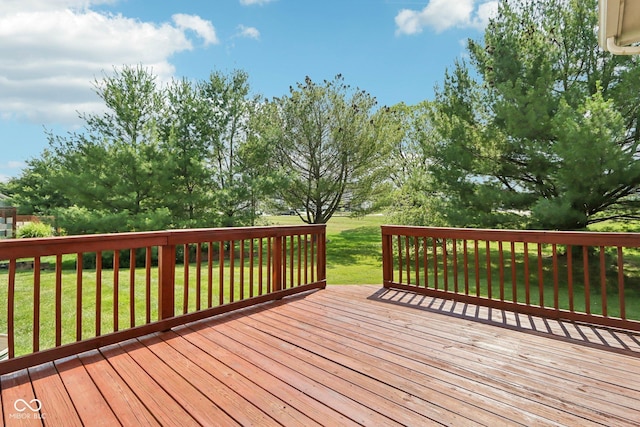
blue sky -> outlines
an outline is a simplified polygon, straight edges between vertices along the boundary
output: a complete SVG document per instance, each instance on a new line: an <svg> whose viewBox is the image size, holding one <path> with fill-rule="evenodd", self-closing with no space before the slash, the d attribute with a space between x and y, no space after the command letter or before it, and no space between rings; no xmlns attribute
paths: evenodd
<svg viewBox="0 0 640 427"><path fill-rule="evenodd" d="M27 158L38 157L47 144L45 128L61 135L82 125L76 112L99 113L102 107L92 89L92 81L124 64L148 66L163 82L177 76L203 80L213 71L246 70L253 92L269 98L288 94L288 88L310 76L315 81L329 80L340 72L348 83L375 95L380 105L411 104L433 98L434 86L443 80L445 70L465 55L465 43L468 38L479 39L489 17L498 8L495 0L185 0L1 0L0 5L0 180L19 174Z"/></svg>

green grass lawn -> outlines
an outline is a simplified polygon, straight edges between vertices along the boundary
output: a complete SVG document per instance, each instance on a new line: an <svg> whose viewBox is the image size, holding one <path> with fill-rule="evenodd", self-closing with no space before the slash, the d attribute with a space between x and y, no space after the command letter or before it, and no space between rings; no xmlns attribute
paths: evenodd
<svg viewBox="0 0 640 427"><path fill-rule="evenodd" d="M382 257L381 234L380 226L386 223L386 217L381 215L373 215L360 218L353 218L342 216L333 216L327 224L327 283L332 284L382 284ZM270 224L285 225L298 225L303 224L302 220L296 216L271 216L264 219Z"/></svg>

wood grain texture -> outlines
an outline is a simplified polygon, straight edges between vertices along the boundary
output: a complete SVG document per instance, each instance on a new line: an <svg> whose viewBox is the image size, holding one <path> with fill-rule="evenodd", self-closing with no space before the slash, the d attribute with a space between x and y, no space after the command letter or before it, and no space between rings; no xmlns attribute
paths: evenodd
<svg viewBox="0 0 640 427"><path fill-rule="evenodd" d="M34 425L72 425L104 423L147 425L486 425L592 426L599 425L633 426L640 424L640 340L638 333L543 318L434 298L410 292L366 286L330 286L326 289L290 297L141 337L0 377L2 423L16 426L14 401L40 399L45 418L28 420Z"/></svg>

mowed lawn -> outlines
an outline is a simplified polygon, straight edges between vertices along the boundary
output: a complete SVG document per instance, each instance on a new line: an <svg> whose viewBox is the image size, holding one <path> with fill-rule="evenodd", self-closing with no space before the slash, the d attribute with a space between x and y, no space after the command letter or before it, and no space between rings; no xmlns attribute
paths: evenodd
<svg viewBox="0 0 640 427"><path fill-rule="evenodd" d="M353 218L345 216L333 216L327 224L327 283L332 284L382 284L382 264L381 225L388 223L387 217L382 215L371 215L359 218ZM264 218L268 224L281 225L296 225L305 224L298 216L268 216Z"/></svg>

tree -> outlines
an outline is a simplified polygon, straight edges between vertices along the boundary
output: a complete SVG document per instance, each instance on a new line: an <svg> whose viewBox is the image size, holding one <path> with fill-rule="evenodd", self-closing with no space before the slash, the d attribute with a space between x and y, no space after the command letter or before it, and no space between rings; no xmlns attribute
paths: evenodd
<svg viewBox="0 0 640 427"><path fill-rule="evenodd" d="M160 122L160 147L166 158L162 171L161 185L164 190L164 204L171 212L173 223L183 227L210 226L218 223L218 216L211 208L215 200L214 194L211 190L214 182L208 157L212 141L212 130L208 119L211 108L210 103L203 97L200 85L182 79L172 81L164 92L166 100Z"/></svg>
<svg viewBox="0 0 640 427"><path fill-rule="evenodd" d="M276 169L263 166L271 155L264 142L252 127L256 127L252 118L259 106L255 97L250 96L247 73L236 71L229 75L216 72L206 81L173 80L163 87L156 83L156 78L150 70L139 67L125 67L95 83L96 93L105 102L105 112L101 114L81 114L85 124L84 130L62 136L49 134L49 146L42 158L31 161L22 176L7 184L13 198L31 212L57 216L58 225L72 234L192 227L255 224L257 203L273 186L267 185Z"/></svg>
<svg viewBox="0 0 640 427"><path fill-rule="evenodd" d="M277 146L271 143L274 139L270 137L273 131L269 110L273 108L273 104L265 102L254 104L254 111L249 120L247 138L238 151L237 156L239 169L241 170L240 183L246 190L248 197L248 213L251 226L255 225L261 213L262 208L273 204L272 200L278 189L284 187L287 183L285 171L279 169L276 160Z"/></svg>
<svg viewBox="0 0 640 427"><path fill-rule="evenodd" d="M45 214L57 207L66 207L72 204L61 189L56 186L57 176L60 172L60 167L54 154L46 148L39 158L27 159L26 166L20 176L12 178L0 187L0 192L10 197L12 205L18 207L18 213L24 215Z"/></svg>
<svg viewBox="0 0 640 427"><path fill-rule="evenodd" d="M394 222L411 225L445 225L440 213L440 202L443 196L436 185L430 172L433 153L436 141L436 136L431 121L432 105L428 100L413 106L409 106L403 103L391 107L390 111L395 125L391 128L398 133L391 141L396 141L391 150L389 162L393 167L389 169L389 176L393 187L388 191L389 201L389 212Z"/></svg>
<svg viewBox="0 0 640 427"><path fill-rule="evenodd" d="M288 174L287 186L280 187L279 194L283 202L294 209L306 223L326 223L342 204L347 204L354 210L364 209L381 180L380 175L382 161L388 152L389 145L384 138L384 113L375 113L376 99L365 91L345 85L343 76L339 75L332 81L326 81L321 85L316 84L308 77L295 88L291 87L289 95L273 99L274 108L270 109L273 129L269 137L277 150L275 159L280 168Z"/></svg>
<svg viewBox="0 0 640 427"><path fill-rule="evenodd" d="M465 62L458 62L437 93L433 121L439 137L434 156L433 175L447 196L446 216L452 224L471 226L525 226L558 229L581 229L592 223L609 219L637 218L634 211L639 205L640 169L638 162L640 103L640 66L637 58L612 56L598 48L596 33L596 0L524 0L517 2L500 1L498 16L491 21L485 33L484 42L468 42L473 74Z"/></svg>

